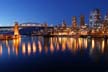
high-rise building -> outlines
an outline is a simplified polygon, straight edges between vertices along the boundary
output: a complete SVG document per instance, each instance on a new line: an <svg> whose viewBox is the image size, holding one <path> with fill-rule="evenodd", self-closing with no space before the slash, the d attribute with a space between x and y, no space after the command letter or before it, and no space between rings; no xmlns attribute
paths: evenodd
<svg viewBox="0 0 108 72"><path fill-rule="evenodd" d="M90 14L90 18L89 21L90 27L92 27L97 28L102 26L101 21L102 23L101 18L101 14L99 9L97 9L93 10Z"/></svg>
<svg viewBox="0 0 108 72"><path fill-rule="evenodd" d="M76 28L77 26L77 21L76 16L73 16L72 19L72 28Z"/></svg>
<svg viewBox="0 0 108 72"><path fill-rule="evenodd" d="M80 17L80 26L84 26L85 24L85 18L82 14Z"/></svg>
<svg viewBox="0 0 108 72"><path fill-rule="evenodd" d="M65 28L66 28L66 23L64 19L62 22L62 27Z"/></svg>
<svg viewBox="0 0 108 72"><path fill-rule="evenodd" d="M103 23L104 27L108 27L108 13L107 13L104 18Z"/></svg>
<svg viewBox="0 0 108 72"><path fill-rule="evenodd" d="M108 12L107 12L105 17L104 18L105 21L108 21Z"/></svg>

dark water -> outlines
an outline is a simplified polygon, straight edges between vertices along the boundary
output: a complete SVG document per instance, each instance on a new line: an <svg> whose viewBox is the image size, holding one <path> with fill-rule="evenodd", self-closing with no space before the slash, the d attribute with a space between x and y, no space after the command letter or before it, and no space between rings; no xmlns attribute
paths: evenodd
<svg viewBox="0 0 108 72"><path fill-rule="evenodd" d="M91 71L89 72L98 71L107 72L108 70L107 68L108 64L108 39L98 38L90 38L92 39L85 38L81 38L63 37L22 37L21 39L9 40L0 41L0 72L49 72L47 71L52 72L52 71L59 72L70 72L75 71L73 72L79 71L77 72L84 71L86 72Z"/></svg>

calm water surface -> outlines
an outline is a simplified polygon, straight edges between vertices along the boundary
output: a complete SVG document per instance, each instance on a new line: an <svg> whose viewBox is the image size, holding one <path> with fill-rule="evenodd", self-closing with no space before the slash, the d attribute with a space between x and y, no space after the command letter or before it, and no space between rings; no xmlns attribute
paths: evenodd
<svg viewBox="0 0 108 72"><path fill-rule="evenodd" d="M100 70L104 71L102 70L108 71L107 67L108 65L108 39L98 38L81 38L63 37L43 37L40 36L36 37L23 37L19 39L9 40L4 40L0 41L0 72L38 72L43 71L41 72L51 71L49 72L56 71L70 71L81 71L79 70L85 71L92 70L90 71Z"/></svg>

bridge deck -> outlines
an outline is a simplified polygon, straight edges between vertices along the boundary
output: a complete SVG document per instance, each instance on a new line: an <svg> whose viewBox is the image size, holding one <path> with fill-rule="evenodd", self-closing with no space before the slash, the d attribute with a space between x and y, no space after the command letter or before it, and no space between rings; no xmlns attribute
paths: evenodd
<svg viewBox="0 0 108 72"><path fill-rule="evenodd" d="M19 28L33 27L42 28L46 28L44 26L19 26ZM0 28L14 28L14 26L3 26L1 27ZM49 26L47 28L53 28L55 27Z"/></svg>

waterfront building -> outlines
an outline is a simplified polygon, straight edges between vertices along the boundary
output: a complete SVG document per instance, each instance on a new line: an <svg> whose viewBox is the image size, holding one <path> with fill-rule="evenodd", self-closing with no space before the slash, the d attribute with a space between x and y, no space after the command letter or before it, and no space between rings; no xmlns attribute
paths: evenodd
<svg viewBox="0 0 108 72"><path fill-rule="evenodd" d="M104 22L103 20L104 25L108 27L108 13L107 13L104 18Z"/></svg>
<svg viewBox="0 0 108 72"><path fill-rule="evenodd" d="M101 14L99 9L97 9L93 10L90 14L90 16L89 23L90 27L95 28L101 27L102 25Z"/></svg>
<svg viewBox="0 0 108 72"><path fill-rule="evenodd" d="M104 20L108 21L108 12L107 12L104 18Z"/></svg>
<svg viewBox="0 0 108 72"><path fill-rule="evenodd" d="M73 16L72 19L72 28L75 29L77 28L77 21L76 16Z"/></svg>
<svg viewBox="0 0 108 72"><path fill-rule="evenodd" d="M84 15L81 15L80 18L80 27L81 27L85 25L85 19Z"/></svg>
<svg viewBox="0 0 108 72"><path fill-rule="evenodd" d="M107 13L104 18L103 23L102 21L103 27L103 29L104 33L108 34L108 13Z"/></svg>
<svg viewBox="0 0 108 72"><path fill-rule="evenodd" d="M77 35L78 31L77 23L77 19L76 16L73 16L72 19L72 28L70 34L71 35Z"/></svg>
<svg viewBox="0 0 108 72"><path fill-rule="evenodd" d="M52 35L59 35L60 36L69 35L70 31L71 33L71 28L69 27L67 27L65 20L63 20L61 26L58 26L54 27L54 31Z"/></svg>
<svg viewBox="0 0 108 72"><path fill-rule="evenodd" d="M66 28L66 23L64 19L62 22L62 28Z"/></svg>
<svg viewBox="0 0 108 72"><path fill-rule="evenodd" d="M79 35L88 35L89 29L87 25L86 23L85 25L85 19L84 15L81 15L80 18L80 23L79 32L78 30Z"/></svg>
<svg viewBox="0 0 108 72"><path fill-rule="evenodd" d="M88 33L94 36L97 36L102 35L103 37L104 33L103 27L104 29L103 21L101 17L101 14L99 9L94 9L90 14L89 24L90 26L90 33Z"/></svg>

